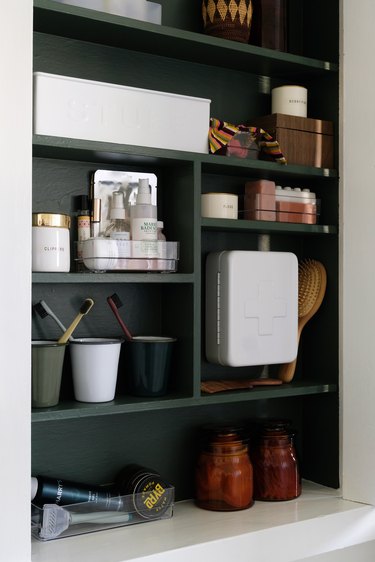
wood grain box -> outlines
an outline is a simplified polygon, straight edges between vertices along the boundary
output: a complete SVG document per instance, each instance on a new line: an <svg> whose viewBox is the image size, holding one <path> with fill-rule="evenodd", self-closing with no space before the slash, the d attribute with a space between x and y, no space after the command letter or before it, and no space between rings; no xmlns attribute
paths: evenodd
<svg viewBox="0 0 375 562"><path fill-rule="evenodd" d="M276 113L270 115L259 117L252 119L250 125L262 128L273 136L279 143L280 149L286 158L288 164L328 168L334 168L333 129L333 122Z"/></svg>

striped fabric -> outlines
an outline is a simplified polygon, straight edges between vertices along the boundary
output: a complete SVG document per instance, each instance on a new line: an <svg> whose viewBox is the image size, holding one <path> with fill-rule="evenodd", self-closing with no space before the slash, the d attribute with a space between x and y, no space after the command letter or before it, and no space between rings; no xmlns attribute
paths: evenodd
<svg viewBox="0 0 375 562"><path fill-rule="evenodd" d="M225 153L225 149L231 140L237 133L242 132L250 133L260 150L260 158L264 160L270 160L282 164L286 164L287 162L280 149L279 143L268 133L261 128L242 125L237 126L215 118L211 118L209 132L209 152L213 154L218 152Z"/></svg>

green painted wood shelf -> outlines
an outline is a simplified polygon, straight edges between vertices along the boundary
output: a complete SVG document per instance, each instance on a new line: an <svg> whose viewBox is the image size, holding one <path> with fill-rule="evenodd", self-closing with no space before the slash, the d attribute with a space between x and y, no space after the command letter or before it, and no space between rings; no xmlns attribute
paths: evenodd
<svg viewBox="0 0 375 562"><path fill-rule="evenodd" d="M309 382L294 382L274 387L259 387L255 389L221 393L191 397L178 397L171 394L161 398L150 399L131 397L119 397L110 403L94 404L85 404L74 401L61 402L58 406L47 409L32 409L32 422L57 421L128 413L175 409L179 408L209 405L256 401L258 400L288 398L300 396L310 396L337 392L337 385L311 381Z"/></svg>

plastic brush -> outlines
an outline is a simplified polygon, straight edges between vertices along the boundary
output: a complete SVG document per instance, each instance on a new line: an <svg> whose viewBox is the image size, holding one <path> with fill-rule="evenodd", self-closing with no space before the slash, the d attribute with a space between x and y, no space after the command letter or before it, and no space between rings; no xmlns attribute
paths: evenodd
<svg viewBox="0 0 375 562"><path fill-rule="evenodd" d="M47 304L44 300L41 300L32 307L43 320L46 316L50 316L56 323L59 327L63 333L67 330L65 326L60 320L57 316ZM69 339L72 342L74 339L71 335Z"/></svg>
<svg viewBox="0 0 375 562"><path fill-rule="evenodd" d="M39 533L40 538L46 540L54 539L60 535L72 525L84 523L101 524L124 524L131 520L132 515L124 512L110 511L103 511L87 513L83 513L71 512L64 508L55 504L45 504L43 507L43 513L42 524Z"/></svg>
<svg viewBox="0 0 375 562"><path fill-rule="evenodd" d="M122 302L116 293L115 293L108 297L107 296L107 301L115 316L123 331L125 335L127 340L131 341L133 338L129 330L123 321L119 314L118 309L122 306Z"/></svg>
<svg viewBox="0 0 375 562"><path fill-rule="evenodd" d="M88 298L82 304L79 312L71 324L57 342L60 344L66 343L71 335L81 320L91 309L94 304L94 299Z"/></svg>

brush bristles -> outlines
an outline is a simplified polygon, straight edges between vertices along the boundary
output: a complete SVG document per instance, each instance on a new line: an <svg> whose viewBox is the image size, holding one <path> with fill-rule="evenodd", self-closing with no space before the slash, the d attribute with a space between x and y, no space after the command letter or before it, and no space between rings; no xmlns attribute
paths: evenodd
<svg viewBox="0 0 375 562"><path fill-rule="evenodd" d="M43 319L48 316L48 313L40 302L39 302L34 305L33 306L34 311Z"/></svg>
<svg viewBox="0 0 375 562"><path fill-rule="evenodd" d="M300 318L309 314L312 308L317 304L317 300L322 298L322 293L325 289L325 282L326 276L324 266L318 261L311 259L307 259L299 263L298 282L298 315Z"/></svg>
<svg viewBox="0 0 375 562"><path fill-rule="evenodd" d="M85 300L80 309L80 313L83 315L86 315L91 309L94 304L94 300L90 298L89 298Z"/></svg>
<svg viewBox="0 0 375 562"><path fill-rule="evenodd" d="M121 300L117 294L115 293L109 297L118 309L119 308L123 305L123 304Z"/></svg>

